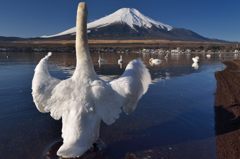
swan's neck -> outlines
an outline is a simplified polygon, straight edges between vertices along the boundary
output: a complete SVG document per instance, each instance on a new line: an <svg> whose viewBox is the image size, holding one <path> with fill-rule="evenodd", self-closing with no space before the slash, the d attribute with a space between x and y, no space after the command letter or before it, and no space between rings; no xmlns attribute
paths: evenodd
<svg viewBox="0 0 240 159"><path fill-rule="evenodd" d="M80 3L78 7L76 23L76 40L75 44L76 50L76 61L77 59L76 69L73 76L77 76L82 75L86 77L92 77L96 76L90 55L88 46L87 33L87 11L86 4L84 3Z"/></svg>

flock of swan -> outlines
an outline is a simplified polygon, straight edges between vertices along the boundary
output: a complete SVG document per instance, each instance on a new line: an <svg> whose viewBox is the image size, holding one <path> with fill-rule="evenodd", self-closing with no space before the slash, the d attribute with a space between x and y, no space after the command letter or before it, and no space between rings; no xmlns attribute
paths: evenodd
<svg viewBox="0 0 240 159"><path fill-rule="evenodd" d="M157 66L161 64L162 62L162 60L158 58L150 58L149 61L150 66ZM98 60L99 69L103 64L107 64L107 60L103 58L99 55ZM123 57L121 54L117 62L117 63L120 67L122 70L123 64ZM192 58L193 62L193 64L197 64L199 61L199 56L195 56L197 57ZM212 55L208 54L205 56L209 59L212 57L210 56ZM166 60L167 60L169 56L168 54L164 57L165 59Z"/></svg>
<svg viewBox="0 0 240 159"><path fill-rule="evenodd" d="M161 59L154 58L150 58L149 60L149 64L152 66L159 65L163 62L162 61ZM103 58L99 55L98 60L99 69L103 64L107 64L107 60ZM117 63L120 67L121 69L123 65L123 57L121 54L117 62Z"/></svg>
<svg viewBox="0 0 240 159"><path fill-rule="evenodd" d="M192 62L192 67L197 70L198 68L199 70L199 58L200 60L199 56L196 56L192 58L193 64ZM159 59L150 58L149 62L151 66L158 65L159 65L163 62L161 61L163 60ZM206 56L207 59L210 59L211 57L210 53L209 55L208 53ZM165 57L166 59L166 56Z"/></svg>
<svg viewBox="0 0 240 159"><path fill-rule="evenodd" d="M103 58L99 55L98 60L98 64L100 69L103 64L107 64L107 60ZM123 58L121 54L119 59L118 59L117 63L122 70L123 64Z"/></svg>
<svg viewBox="0 0 240 159"><path fill-rule="evenodd" d="M157 66L161 64L162 62L162 60L158 58L150 58L149 61L150 66ZM199 56L196 56L192 58L193 64L192 62L192 67L197 70L198 68L199 70L199 58L200 60ZM102 65L107 63L107 60L106 60L99 55L98 61L99 67L99 69ZM119 59L118 59L117 63L120 67L122 70L123 64L123 58L121 54ZM210 53L209 55L208 53L206 56L207 59L210 59L211 57ZM168 53L165 57L164 56L165 60L167 60L169 56L169 54Z"/></svg>

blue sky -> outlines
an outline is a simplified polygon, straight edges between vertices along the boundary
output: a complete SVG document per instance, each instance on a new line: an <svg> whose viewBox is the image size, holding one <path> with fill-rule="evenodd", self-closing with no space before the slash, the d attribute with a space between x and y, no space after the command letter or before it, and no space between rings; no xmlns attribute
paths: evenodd
<svg viewBox="0 0 240 159"><path fill-rule="evenodd" d="M137 9L144 14L154 19L173 26L176 27L186 28L194 31L206 37L215 38L233 41L240 41L240 0L86 0L89 8L89 22L111 13L122 7L128 7ZM0 36L9 36L32 37L53 34L63 31L75 25L75 17L77 4L81 0L0 0Z"/></svg>

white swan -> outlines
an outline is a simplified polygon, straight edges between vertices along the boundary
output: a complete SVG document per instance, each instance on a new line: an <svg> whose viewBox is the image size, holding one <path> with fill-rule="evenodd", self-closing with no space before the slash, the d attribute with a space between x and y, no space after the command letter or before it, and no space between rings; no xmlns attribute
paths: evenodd
<svg viewBox="0 0 240 159"><path fill-rule="evenodd" d="M99 55L98 61L99 67L100 68L102 64L105 64L106 62L106 60Z"/></svg>
<svg viewBox="0 0 240 159"><path fill-rule="evenodd" d="M192 65L192 67L196 70L200 69L199 68L199 64L196 62L195 61Z"/></svg>
<svg viewBox="0 0 240 159"><path fill-rule="evenodd" d="M211 58L211 54L207 54L206 56L209 60Z"/></svg>
<svg viewBox="0 0 240 159"><path fill-rule="evenodd" d="M121 54L120 57L118 60L118 64L122 70L123 64L123 59Z"/></svg>
<svg viewBox="0 0 240 159"><path fill-rule="evenodd" d="M169 57L169 53L168 53L163 57L166 59L170 58Z"/></svg>
<svg viewBox="0 0 240 159"><path fill-rule="evenodd" d="M72 76L68 79L62 81L53 77L49 73L47 63L51 53L43 58L36 67L32 83L32 96L38 110L43 113L49 113L54 119L58 120L62 118L62 132L63 144L57 152L57 155L68 158L81 156L85 152L88 150L99 137L100 122L102 121L109 125L115 122L115 121L119 116L121 109L127 114L135 110L139 99L145 94L151 81L151 78L149 72L143 63L139 60L132 60L127 66L125 71L121 77L110 82L106 82L100 79L95 72L94 69L89 52L86 30L87 31L86 25L87 19L86 11L87 9L85 3L79 3L77 14L76 35L76 53L77 63L76 68Z"/></svg>
<svg viewBox="0 0 240 159"><path fill-rule="evenodd" d="M193 62L194 63L198 63L199 61L199 56L196 56L192 58Z"/></svg>
<svg viewBox="0 0 240 159"><path fill-rule="evenodd" d="M118 60L118 64L120 64L118 65L123 64L123 59L121 54L119 59Z"/></svg>
<svg viewBox="0 0 240 159"><path fill-rule="evenodd" d="M199 60L199 56L196 56L192 58L193 62L192 66L196 71L199 67L199 63L198 65Z"/></svg>
<svg viewBox="0 0 240 159"><path fill-rule="evenodd" d="M156 65L160 65L162 61L159 59L150 58L149 60L149 64L152 66Z"/></svg>
<svg viewBox="0 0 240 159"><path fill-rule="evenodd" d="M219 53L219 58L222 58L222 53Z"/></svg>

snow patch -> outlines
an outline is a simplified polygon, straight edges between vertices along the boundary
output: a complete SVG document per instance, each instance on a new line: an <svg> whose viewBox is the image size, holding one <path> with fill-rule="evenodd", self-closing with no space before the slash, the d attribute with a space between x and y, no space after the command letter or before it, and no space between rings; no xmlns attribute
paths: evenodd
<svg viewBox="0 0 240 159"><path fill-rule="evenodd" d="M170 31L174 28L172 26L156 21L151 18L146 16L141 13L136 9L132 8L122 8L111 14L94 21L87 24L88 32L88 33L92 32L89 30L96 29L107 26L113 24L126 24L133 29L136 30L136 27L144 28L146 29L150 29L153 27L155 27L166 31ZM48 35L40 36L43 38L47 38L60 36L67 35L75 35L76 29L76 27L74 27L67 30L54 35L52 35L46 36Z"/></svg>

